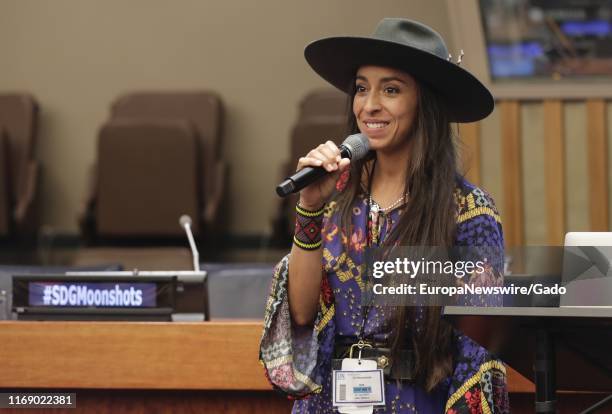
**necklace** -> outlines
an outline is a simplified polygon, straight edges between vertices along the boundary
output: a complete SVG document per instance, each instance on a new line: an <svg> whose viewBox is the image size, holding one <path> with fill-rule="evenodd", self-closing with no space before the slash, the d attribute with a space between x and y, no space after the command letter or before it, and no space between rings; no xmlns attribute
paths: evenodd
<svg viewBox="0 0 612 414"><path fill-rule="evenodd" d="M381 206L373 200L371 193L371 189L373 178L374 171L376 164L377 159L374 158L372 169L371 169L368 182L368 206L371 213L376 214L380 212L385 213L405 203L409 193L402 194L401 197L386 207Z"/></svg>
<svg viewBox="0 0 612 414"><path fill-rule="evenodd" d="M405 193L398 199L394 202L386 207L383 207L379 205L375 202L373 200L371 194L369 196L369 204L371 209L373 213L377 213L380 211L384 213L400 205L402 205L406 197Z"/></svg>

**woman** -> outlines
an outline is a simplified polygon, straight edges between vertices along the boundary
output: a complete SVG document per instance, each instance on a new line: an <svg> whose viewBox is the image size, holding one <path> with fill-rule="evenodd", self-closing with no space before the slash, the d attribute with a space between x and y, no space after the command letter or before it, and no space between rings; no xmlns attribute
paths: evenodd
<svg viewBox="0 0 612 414"><path fill-rule="evenodd" d="M290 254L277 265L267 306L260 358L273 385L297 400L292 411L299 413L332 413L332 368L337 370L339 359L346 358L352 345L362 341L369 345L362 350L385 371L385 405L373 407L375 412L398 413L445 413L509 412L503 364L474 342L452 329L440 316L440 307L387 307L362 305L365 275L363 251L368 247L401 245L412 246L464 246L481 249L492 259L482 272L471 274L470 283L500 285L503 256L503 237L499 216L489 195L458 176L450 122L474 122L487 116L494 109L491 95L479 81L451 60L441 36L425 25L405 19L383 19L370 38L335 37L310 43L305 52L307 61L320 76L352 97L351 128L367 136L371 150L369 158L354 162L340 158L337 146L329 140L299 159L297 168L320 165L331 174L300 191L294 244Z"/></svg>

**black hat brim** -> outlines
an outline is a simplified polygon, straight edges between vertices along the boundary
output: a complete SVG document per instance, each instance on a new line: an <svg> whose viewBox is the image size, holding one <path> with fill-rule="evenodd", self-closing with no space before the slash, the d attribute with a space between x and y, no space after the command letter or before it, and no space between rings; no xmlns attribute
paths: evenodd
<svg viewBox="0 0 612 414"><path fill-rule="evenodd" d="M366 65L393 67L404 71L427 85L445 101L449 111L451 120L455 122L473 122L483 119L493 111L494 101L490 92L479 80L457 64L425 51L392 41L361 37L332 37L314 41L305 48L305 57L310 66L324 79L337 88L350 94L353 88L354 78L359 67Z"/></svg>

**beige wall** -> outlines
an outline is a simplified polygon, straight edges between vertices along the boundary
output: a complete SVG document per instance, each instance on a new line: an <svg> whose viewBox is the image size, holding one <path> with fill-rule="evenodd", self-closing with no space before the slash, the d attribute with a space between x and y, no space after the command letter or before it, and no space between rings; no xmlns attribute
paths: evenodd
<svg viewBox="0 0 612 414"><path fill-rule="evenodd" d="M217 90L223 98L227 112L225 153L231 164L231 196L236 207L231 210L231 231L238 234L260 233L268 230L279 166L288 152L287 139L300 97L308 90L324 85L305 63L302 52L308 42L327 35L347 34L364 35L370 33L380 18L387 16L411 17L431 25L449 39L448 20L444 0L380 0L375 2L362 0L304 1L269 0L258 1L152 0L0 0L0 91L21 90L33 93L41 104L42 114L38 156L44 165L43 196L43 223L62 233L76 233L76 218L86 186L86 174L94 159L97 130L107 116L110 102L122 92L138 89L204 88Z"/></svg>

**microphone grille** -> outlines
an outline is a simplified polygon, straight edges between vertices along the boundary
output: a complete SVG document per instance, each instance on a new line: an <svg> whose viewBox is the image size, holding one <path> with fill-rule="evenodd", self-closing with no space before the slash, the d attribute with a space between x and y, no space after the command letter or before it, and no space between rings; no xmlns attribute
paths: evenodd
<svg viewBox="0 0 612 414"><path fill-rule="evenodd" d="M190 225L191 227L192 221L192 220L190 216L185 214L183 215L181 215L179 219L179 223L181 227L185 227L186 225Z"/></svg>
<svg viewBox="0 0 612 414"><path fill-rule="evenodd" d="M361 159L367 154L370 149L368 137L361 133L359 133L348 136L342 144L350 148L352 157L351 158L353 161Z"/></svg>

